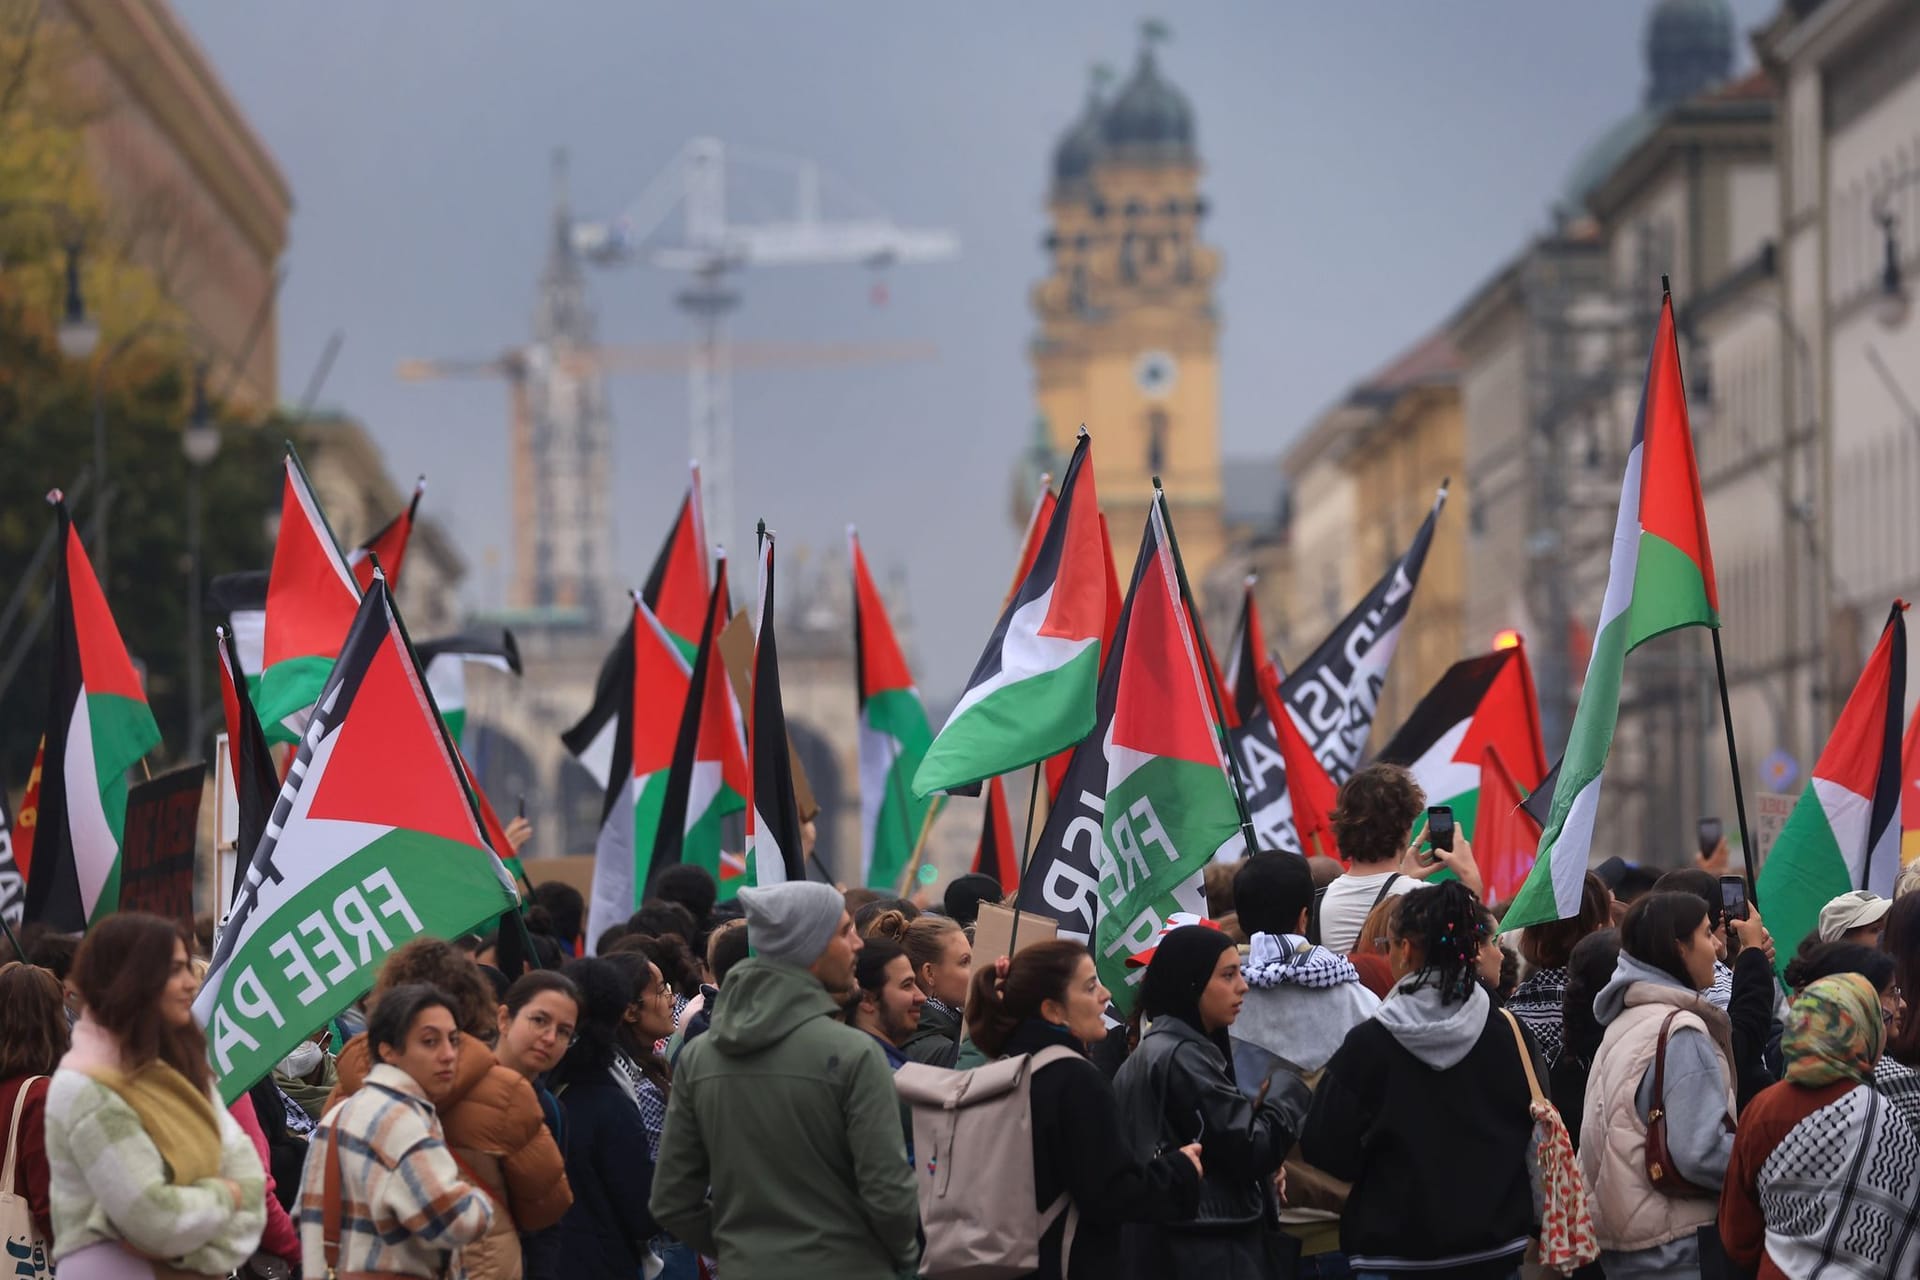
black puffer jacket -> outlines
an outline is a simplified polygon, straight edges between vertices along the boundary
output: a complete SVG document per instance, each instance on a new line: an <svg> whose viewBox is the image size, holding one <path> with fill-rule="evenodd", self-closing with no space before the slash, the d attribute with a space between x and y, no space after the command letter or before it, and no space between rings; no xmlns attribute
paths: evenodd
<svg viewBox="0 0 1920 1280"><path fill-rule="evenodd" d="M1205 1168L1198 1214L1190 1225L1130 1227L1126 1250L1127 1274L1140 1277L1187 1276L1224 1280L1270 1276L1278 1222L1272 1184L1301 1127L1312 1094L1298 1077L1284 1071L1274 1074L1265 1098L1256 1105L1235 1083L1225 1055L1217 1044L1177 1018L1167 1016L1155 1022L1115 1078L1129 1145L1138 1159L1199 1141Z"/></svg>

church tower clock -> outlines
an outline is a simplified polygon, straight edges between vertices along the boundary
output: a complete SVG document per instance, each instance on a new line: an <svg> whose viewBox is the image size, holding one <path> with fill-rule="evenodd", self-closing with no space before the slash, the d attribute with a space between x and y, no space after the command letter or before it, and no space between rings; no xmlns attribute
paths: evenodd
<svg viewBox="0 0 1920 1280"><path fill-rule="evenodd" d="M1031 348L1039 416L1036 452L1064 459L1082 423L1092 432L1099 494L1112 526L1118 569L1124 580L1156 473L1163 479L1189 574L1198 579L1222 551L1218 408L1218 321L1212 293L1220 256L1198 240L1205 209L1190 103L1159 72L1155 48L1167 38L1164 27L1148 22L1131 76L1109 97L1105 73L1097 68L1085 107L1055 148L1048 205L1050 273L1032 291L1039 328Z"/></svg>

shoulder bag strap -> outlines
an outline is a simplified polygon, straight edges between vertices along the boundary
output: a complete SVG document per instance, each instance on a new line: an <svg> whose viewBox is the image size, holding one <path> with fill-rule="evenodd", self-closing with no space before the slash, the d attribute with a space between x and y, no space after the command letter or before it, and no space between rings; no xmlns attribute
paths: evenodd
<svg viewBox="0 0 1920 1280"><path fill-rule="evenodd" d="M1664 1119L1665 1110L1664 1097L1664 1071L1666 1052L1672 1024L1681 1011L1676 1009L1666 1015L1658 1034L1653 1066L1654 1070L1649 1120L1650 1124Z"/></svg>
<svg viewBox="0 0 1920 1280"><path fill-rule="evenodd" d="M10 1124L4 1166L0 1168L0 1194L12 1195L16 1177L19 1130L28 1094L34 1084L47 1078L43 1076L33 1076L23 1081L16 1096Z"/></svg>
<svg viewBox="0 0 1920 1280"><path fill-rule="evenodd" d="M1531 1054L1528 1048L1518 1020L1509 1010L1503 1008L1498 1011L1508 1023L1512 1031L1527 1079L1532 1101L1539 1102L1546 1100L1535 1070Z"/></svg>
<svg viewBox="0 0 1920 1280"><path fill-rule="evenodd" d="M1377 908L1389 894L1393 886L1401 878L1401 873L1393 872L1382 886L1372 904L1372 908Z"/></svg>
<svg viewBox="0 0 1920 1280"><path fill-rule="evenodd" d="M335 1138L338 1122L336 1116L334 1125L327 1130L324 1161L322 1223L323 1258L327 1280L334 1280L339 1265L341 1224L343 1211L339 1152Z"/></svg>

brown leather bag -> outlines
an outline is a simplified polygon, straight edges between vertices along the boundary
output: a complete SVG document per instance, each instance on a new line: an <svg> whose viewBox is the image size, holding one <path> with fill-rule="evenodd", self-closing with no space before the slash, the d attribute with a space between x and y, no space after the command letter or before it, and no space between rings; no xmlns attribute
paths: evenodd
<svg viewBox="0 0 1920 1280"><path fill-rule="evenodd" d="M338 1270L343 1209L340 1162L332 1130L326 1136L327 1151L324 1160L322 1235L325 1280L418 1280L417 1277L391 1272L346 1272ZM449 1268L444 1260L439 1274L445 1276Z"/></svg>
<svg viewBox="0 0 1920 1280"><path fill-rule="evenodd" d="M1675 1198L1718 1198L1719 1193L1695 1185L1682 1176L1675 1166L1668 1146L1664 1089L1664 1071L1667 1046L1671 1027L1680 1010L1674 1010L1666 1016L1659 1030L1654 1061L1653 1089L1648 1119L1645 1161L1649 1181L1656 1190Z"/></svg>

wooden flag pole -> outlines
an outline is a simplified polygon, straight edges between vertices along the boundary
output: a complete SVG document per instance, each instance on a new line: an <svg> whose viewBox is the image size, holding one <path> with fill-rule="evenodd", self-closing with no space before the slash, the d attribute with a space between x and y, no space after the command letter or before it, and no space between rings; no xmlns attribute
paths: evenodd
<svg viewBox="0 0 1920 1280"><path fill-rule="evenodd" d="M1728 687L1720 629L1713 626L1711 632L1725 733L1729 754L1737 819L1740 831L1743 861L1747 878L1749 898L1757 910L1760 905L1757 895L1757 871L1744 800L1743 784L1731 714Z"/></svg>
<svg viewBox="0 0 1920 1280"><path fill-rule="evenodd" d="M924 859L924 851L933 823L944 807L945 795L940 794L932 797L918 834L913 843L910 859L904 871L897 896L910 899L912 884Z"/></svg>
<svg viewBox="0 0 1920 1280"><path fill-rule="evenodd" d="M1038 787L1045 760L1034 762L1030 791L1025 835L1023 841L1019 878L1020 884L1014 887L1014 906L1008 946L1008 957L1017 952L1017 940L1021 914L1021 896L1031 856L1034 818L1037 807Z"/></svg>
<svg viewBox="0 0 1920 1280"><path fill-rule="evenodd" d="M1199 642L1195 656L1202 667L1220 737L1219 745L1228 767L1228 776L1238 812L1246 855L1251 856L1258 847L1251 819L1246 784L1228 734L1222 695L1218 687L1189 583L1159 476L1153 476L1154 500L1167 533L1170 552L1175 564L1177 581L1190 626Z"/></svg>

